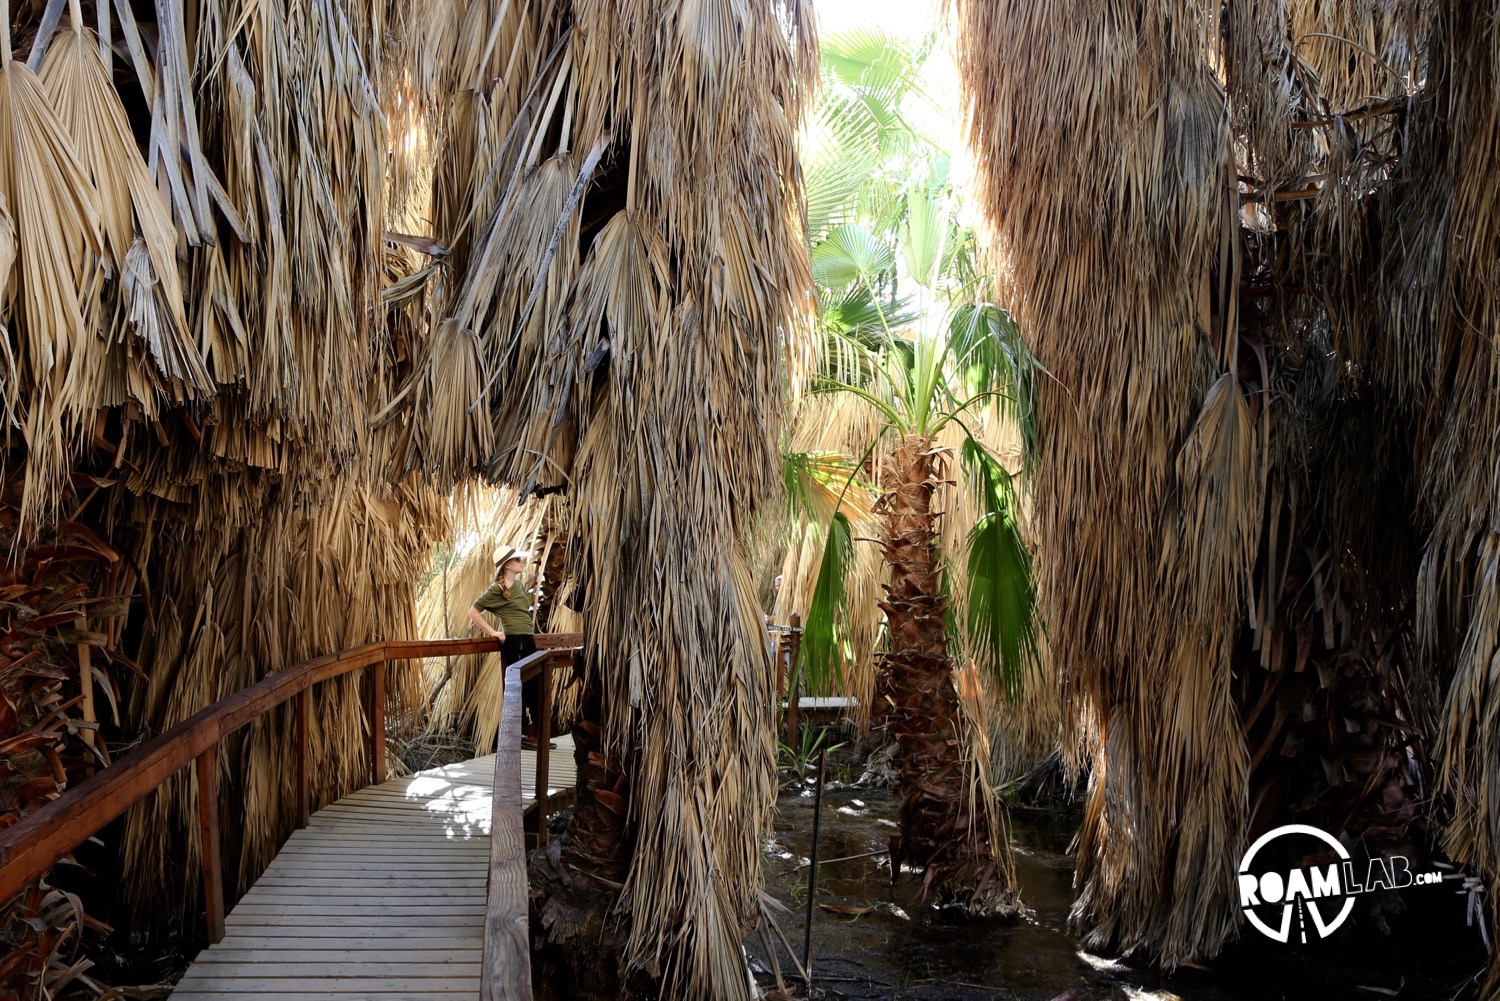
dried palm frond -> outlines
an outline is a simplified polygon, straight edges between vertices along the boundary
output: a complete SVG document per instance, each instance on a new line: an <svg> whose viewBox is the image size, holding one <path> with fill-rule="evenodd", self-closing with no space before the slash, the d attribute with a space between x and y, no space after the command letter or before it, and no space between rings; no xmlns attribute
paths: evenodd
<svg viewBox="0 0 1500 1001"><path fill-rule="evenodd" d="M1239 919L1227 890L1243 835L1245 755L1228 689L1234 620L1210 598L1243 593L1251 566L1233 561L1259 530L1260 511L1211 475L1185 480L1179 455L1213 386L1231 364L1222 327L1209 312L1212 274L1223 246L1230 143L1221 93L1201 62L1210 45L1211 20L1191 2L1146 10L1103 9L1083 19L1060 7L1002 2L956 4L961 33L960 69L972 102L971 135L979 159L983 202L1018 296L1011 308L1047 378L1039 381L1036 404L1044 434L1036 467L1033 524L1043 560L1038 603L1071 710L1064 747L1094 748L1089 804L1080 838L1078 922L1087 940L1153 950L1169 964L1214 951ZM1228 568L1225 583L1210 596L1191 569L1205 562ZM1233 531L1223 538L1198 534L1208 518ZM1184 620L1197 641L1175 643Z"/></svg>
<svg viewBox="0 0 1500 1001"><path fill-rule="evenodd" d="M1406 172L1390 213L1397 222L1386 251L1380 361L1386 381L1397 389L1414 419L1413 454L1417 466L1425 544L1415 590L1417 635L1438 683L1447 682L1438 750L1440 787L1452 798L1453 815L1442 842L1450 854L1481 869L1492 890L1500 872L1500 804L1492 793L1498 778L1495 720L1500 704L1496 675L1500 645L1500 606L1496 600L1500 561L1500 486L1497 439L1500 429L1500 367L1494 332L1500 328L1500 291L1493 263L1500 248L1500 220L1494 212L1494 141L1500 134L1500 79L1493 57L1499 36L1492 9L1442 0L1421 5L1430 25L1424 88L1414 101ZM1488 994L1500 983L1500 962L1492 955Z"/></svg>
<svg viewBox="0 0 1500 1001"><path fill-rule="evenodd" d="M568 32L551 22L553 4L530 4L540 36L515 118L483 168L455 163L439 201L463 206L470 177L495 175L479 199L492 208L475 231L474 274L456 285L451 316L490 318L472 326L490 339L490 379L517 375L523 396L488 403L504 453L491 472L520 488L567 482L570 496L569 562L579 568L586 666L605 706L603 744L609 758L628 762L633 805L632 861L619 907L628 916L623 968L661 979L664 989L710 998L745 996L738 928L760 870L757 843L776 789L769 726L770 672L744 546L758 508L779 490L775 445L783 338L809 306L791 125L812 75L806 6L795 3L732 9L693 0L573 2ZM557 246L545 274L538 258L519 279L496 267L494 234L522 233L521 246ZM554 195L519 201L513 192L541 182L555 170Z"/></svg>
<svg viewBox="0 0 1500 1001"><path fill-rule="evenodd" d="M759 840L775 790L768 725L769 683L743 548L751 523L778 490L774 459L785 347L809 307L793 129L812 76L810 9L800 2L730 9L694 0L492 0L361 7L342 1L129 4L75 4L59 38L32 4L4 29L38 30L47 86L0 45L0 193L15 225L16 265L7 285L6 411L24 430L6 458L24 465L27 519L56 518L76 462L110 478L75 501L131 558L127 581L141 597L131 653L147 673L127 695L132 727L154 733L304 657L415 630L411 591L450 515L435 493L476 473L571 491L568 517L548 531L567 542L595 679L610 679L609 751L630 757L641 794L636 862L622 906L632 914L627 966L699 996L744 996L738 931L759 874ZM292 823L291 718L278 712L224 742L220 791L236 885L252 882ZM131 892L189 911L196 879L192 782L177 779L126 819L123 856ZM364 694L355 678L320 686L311 770L320 801L349 789L363 769ZM416 670L392 669L390 718L407 726L431 690ZM388 260L385 233L410 233L452 252L425 274L408 241ZM687 429L683 449L660 447Z"/></svg>
<svg viewBox="0 0 1500 1001"><path fill-rule="evenodd" d="M106 270L119 277L120 295L129 323L166 385L166 395L177 403L210 390L210 378L188 333L176 257L177 231L136 145L126 116L101 55L102 41L82 25L78 1L69 4L73 27L50 46L40 75L76 148L80 164L97 197L96 210L103 229ZM150 415L154 414L157 393L143 385L136 375L131 396Z"/></svg>
<svg viewBox="0 0 1500 1001"><path fill-rule="evenodd" d="M15 394L15 403L24 400L24 435L28 450L21 515L24 524L50 519L60 501L85 413L96 398L102 374L101 352L95 350L93 313L102 238L95 191L80 158L41 81L11 51L9 4L0 9L0 61L0 192L12 212L17 244L17 273L7 289L12 310L18 299L21 322L11 327L27 388Z"/></svg>
<svg viewBox="0 0 1500 1001"><path fill-rule="evenodd" d="M1495 510L1494 451L1469 445L1474 430L1496 427L1492 329L1494 232L1489 160L1457 151L1494 148L1493 21L1473 5L1415 0L1338 4L1315 0L1268 0L1220 7L1191 3L1098 8L1088 28L1057 11L1013 3L957 3L984 199L1020 321L1049 375L1037 398L1046 430L1034 514L1041 546L1042 603L1068 698L1068 745L1092 770L1074 918L1089 940L1150 952L1167 964L1215 951L1233 931L1227 876L1202 877L1280 817L1335 826L1353 842L1421 840L1421 822L1407 803L1425 780L1438 691L1454 669L1441 752L1456 810L1447 848L1494 872L1498 813L1485 804L1491 618L1484 596ZM1416 627L1438 672L1423 671L1409 638ZM1380 736L1374 718L1401 719L1399 738ZM1080 111L1063 119L1050 112L1059 100Z"/></svg>
<svg viewBox="0 0 1500 1001"><path fill-rule="evenodd" d="M13 430L21 426L20 414L25 412L21 399L22 379L12 347L12 336L9 330L0 324L0 378L0 405L3 409L5 440L9 440ZM14 223L5 196L0 193L0 302L8 302L8 291L17 254L17 245Z"/></svg>

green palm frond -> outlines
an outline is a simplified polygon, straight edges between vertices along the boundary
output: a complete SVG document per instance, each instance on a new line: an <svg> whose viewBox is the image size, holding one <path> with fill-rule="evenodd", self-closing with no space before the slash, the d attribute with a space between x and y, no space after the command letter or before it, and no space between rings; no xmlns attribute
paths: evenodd
<svg viewBox="0 0 1500 1001"><path fill-rule="evenodd" d="M904 259L908 272L919 285L929 289L935 288L942 270L950 227L950 216L948 210L931 190L917 189L908 193L906 214L902 230L903 237L902 246Z"/></svg>
<svg viewBox="0 0 1500 1001"><path fill-rule="evenodd" d="M846 512L861 520L869 516L870 503L869 488L858 479L859 468L839 452L830 450L810 451L782 450L782 469L788 508L788 520L796 522L804 517L814 524L827 524L838 512Z"/></svg>
<svg viewBox="0 0 1500 1001"><path fill-rule="evenodd" d="M963 443L962 460L968 482L983 512L969 534L967 611L966 624L971 649L980 665L988 668L1004 686L1009 698L1018 698L1026 682L1039 671L1037 623L1035 618L1036 590L1031 560L1014 517L1015 493L1011 477L1000 462L977 441L969 436Z"/></svg>
<svg viewBox="0 0 1500 1001"><path fill-rule="evenodd" d="M872 349L877 349L886 342L886 329L894 330L909 326L921 316L913 307L913 299L902 298L886 303L878 302L868 287L858 286L848 290L842 298L829 296L823 308L821 323L824 330L857 340Z"/></svg>
<svg viewBox="0 0 1500 1001"><path fill-rule="evenodd" d="M863 93L879 94L900 93L922 93L922 83L919 73L921 57L907 40L874 26L862 26L835 34L822 41L823 64L834 79ZM888 120L894 124L900 122L898 110Z"/></svg>
<svg viewBox="0 0 1500 1001"><path fill-rule="evenodd" d="M853 558L851 522L841 510L830 518L813 595L807 609L797 670L809 691L828 691L843 684L843 635L848 606L847 578Z"/></svg>
<svg viewBox="0 0 1500 1001"><path fill-rule="evenodd" d="M842 293L857 283L871 284L890 270L894 262L894 257L889 246L863 225L851 224L835 228L811 252L811 270L814 281L820 288Z"/></svg>
<svg viewBox="0 0 1500 1001"><path fill-rule="evenodd" d="M833 227L857 218L890 218L899 203L903 172L899 166L924 144L909 122L905 110L912 100L932 101L924 90L921 71L926 52L906 40L875 29L859 29L824 39L822 93L813 119L803 138L803 158L807 176L808 238L815 244Z"/></svg>
<svg viewBox="0 0 1500 1001"><path fill-rule="evenodd" d="M1026 346L1012 317L1004 310L990 303L967 303L954 310L948 325L948 351L969 395L975 396L1001 388L1005 391L998 396L1007 417L1016 422L1022 436L1024 469L1030 471L1035 458L1039 433L1034 405L1035 381L1040 367Z"/></svg>

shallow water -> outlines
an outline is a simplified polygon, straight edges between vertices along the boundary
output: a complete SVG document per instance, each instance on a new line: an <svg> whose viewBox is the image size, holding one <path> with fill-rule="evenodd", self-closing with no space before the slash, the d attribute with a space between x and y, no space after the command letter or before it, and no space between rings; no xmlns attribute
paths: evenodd
<svg viewBox="0 0 1500 1001"><path fill-rule="evenodd" d="M882 791L829 787L823 804L818 903L861 913L857 917L815 909L813 943L814 986L831 999L921 999L927 1001L1002 999L1049 1001L1072 990L1075 1001L1168 1001L1255 1001L1392 997L1430 999L1473 996L1472 977L1485 961L1478 932L1465 926L1465 899L1435 887L1423 898L1405 894L1405 914L1386 915L1393 933L1379 934L1369 919L1314 947L1245 939L1203 970L1183 969L1169 976L1141 965L1085 953L1066 926L1072 899L1073 861L1065 852L1077 821L1037 812L1016 813L1010 818L1015 880L1032 916L1011 924L965 922L893 907L887 852L896 802ZM782 793L774 836L766 846L768 891L794 912L778 916L781 928L799 956L802 950L813 798L810 789L795 786ZM762 985L774 985L764 947L747 942ZM785 982L806 996L784 949L777 948Z"/></svg>

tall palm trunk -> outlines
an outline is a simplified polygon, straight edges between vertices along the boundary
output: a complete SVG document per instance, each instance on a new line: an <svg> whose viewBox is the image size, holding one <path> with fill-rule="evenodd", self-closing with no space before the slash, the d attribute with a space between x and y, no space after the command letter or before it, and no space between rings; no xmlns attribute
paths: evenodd
<svg viewBox="0 0 1500 1001"><path fill-rule="evenodd" d="M618 761L604 752L604 705L600 687L582 683L585 673L581 661L575 670L574 683L581 686L581 715L573 729L577 777L575 809L566 833L556 845L531 856L529 880L534 928L546 930L546 941L535 958L534 984L550 984L559 996L582 999L615 999L625 996L619 977L628 930L621 921L609 919L628 873L635 840L628 819L628 777ZM582 951L592 952L601 962L579 964L574 958Z"/></svg>
<svg viewBox="0 0 1500 1001"><path fill-rule="evenodd" d="M905 863L926 872L921 893L932 894L935 902L961 904L973 914L1013 917L1019 905L1002 862L995 854L988 812L975 798L964 758L960 699L948 650L947 615L949 602L941 586L933 492L938 485L936 457L925 436L909 435L894 457L892 484L879 503L885 523L885 557L892 574L883 606L889 627L889 651L880 655L876 707L899 746L896 789L900 798L899 835L892 839L892 872Z"/></svg>

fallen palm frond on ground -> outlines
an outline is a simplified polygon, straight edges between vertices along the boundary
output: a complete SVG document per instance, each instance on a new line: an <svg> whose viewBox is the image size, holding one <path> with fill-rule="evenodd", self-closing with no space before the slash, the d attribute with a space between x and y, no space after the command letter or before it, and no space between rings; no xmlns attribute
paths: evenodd
<svg viewBox="0 0 1500 1001"><path fill-rule="evenodd" d="M110 761L99 724L118 718L120 666L109 659L127 603L90 599L89 584L102 568L119 562L119 555L77 523L61 526L20 556L15 543L23 520L14 504L18 484L11 481L0 512L0 598L0 765L0 828L9 826ZM50 874L10 901L0 901L0 990L20 997L57 996L68 990L95 988L87 948L110 930L95 918L65 878L61 886ZM90 684L73 694L83 665L89 665ZM93 658L99 658L96 677Z"/></svg>

